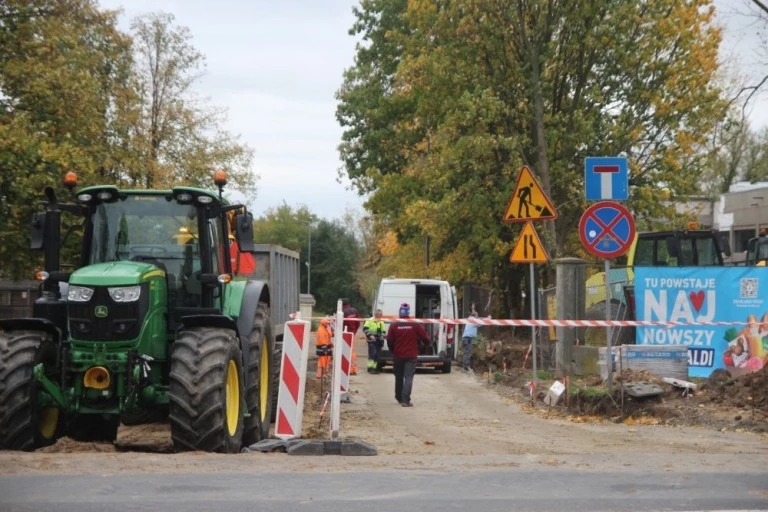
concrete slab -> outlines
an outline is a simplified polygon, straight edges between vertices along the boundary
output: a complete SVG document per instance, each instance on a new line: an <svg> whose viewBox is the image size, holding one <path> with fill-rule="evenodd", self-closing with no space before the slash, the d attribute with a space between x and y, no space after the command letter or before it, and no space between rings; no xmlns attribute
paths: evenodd
<svg viewBox="0 0 768 512"><path fill-rule="evenodd" d="M285 452L290 455L312 455L371 456L378 455L377 448L373 445L364 441L354 440L297 439L284 440L276 439L266 439L247 447L243 448L242 453L259 452L267 453L276 452Z"/></svg>
<svg viewBox="0 0 768 512"><path fill-rule="evenodd" d="M665 392L663 388L657 384L641 381L642 382L629 383L624 385L623 388L628 396L638 398L645 398L663 395Z"/></svg>
<svg viewBox="0 0 768 512"><path fill-rule="evenodd" d="M369 443L358 440L298 440L288 448L287 453L291 455L330 455L353 456L374 456L378 453L376 447Z"/></svg>

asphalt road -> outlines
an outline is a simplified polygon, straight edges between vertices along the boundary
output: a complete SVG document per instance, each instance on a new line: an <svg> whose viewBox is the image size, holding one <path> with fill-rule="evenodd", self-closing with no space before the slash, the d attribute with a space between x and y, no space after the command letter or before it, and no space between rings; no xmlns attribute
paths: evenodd
<svg viewBox="0 0 768 512"><path fill-rule="evenodd" d="M536 470L520 467L458 473L419 470L415 468L395 471L325 473L321 471L309 472L258 474L137 474L110 476L17 475L0 477L0 511L102 511L117 510L198 511L231 510L338 512L348 510L371 512L382 511L391 512L468 510L485 512L518 510L533 511L631 511L768 510L768 472L733 473L601 472L574 469Z"/></svg>

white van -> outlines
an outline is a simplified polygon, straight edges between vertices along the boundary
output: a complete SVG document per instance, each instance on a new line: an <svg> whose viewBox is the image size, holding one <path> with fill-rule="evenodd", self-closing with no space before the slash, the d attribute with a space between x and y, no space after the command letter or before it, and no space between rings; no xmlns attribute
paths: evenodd
<svg viewBox="0 0 768 512"><path fill-rule="evenodd" d="M402 279L388 278L381 281L375 304L375 309L381 309L384 315L398 316L401 303L409 303L411 310L411 316L417 318L457 318L458 313L455 288L446 281L427 279ZM441 369L443 373L450 373L452 360L456 358L458 326L441 324L423 324L432 339L432 346L420 348L417 366ZM393 358L385 343L376 365L379 370L385 366L393 364Z"/></svg>

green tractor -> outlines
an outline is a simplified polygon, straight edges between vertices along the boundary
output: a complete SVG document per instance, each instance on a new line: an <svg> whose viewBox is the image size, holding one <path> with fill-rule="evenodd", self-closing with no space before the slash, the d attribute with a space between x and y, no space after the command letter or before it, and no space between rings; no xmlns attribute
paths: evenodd
<svg viewBox="0 0 768 512"><path fill-rule="evenodd" d="M0 320L0 449L31 450L48 445L64 434L81 441L115 441L120 420L137 422L144 417L168 417L175 449L231 453L269 436L274 378L272 327L270 321L270 292L266 283L237 276L233 271L232 254L244 255L253 250L253 218L243 205L228 205L221 198L227 175L216 173L217 193L190 187L175 187L170 190L121 190L114 186L94 186L78 191L76 204L59 204L51 188L46 189L45 210L32 215L32 248L45 249L45 270L37 274L42 281L40 298L34 303L33 318ZM74 272L61 271L61 212L83 217L81 264ZM76 177L69 173L70 191L76 186Z"/></svg>

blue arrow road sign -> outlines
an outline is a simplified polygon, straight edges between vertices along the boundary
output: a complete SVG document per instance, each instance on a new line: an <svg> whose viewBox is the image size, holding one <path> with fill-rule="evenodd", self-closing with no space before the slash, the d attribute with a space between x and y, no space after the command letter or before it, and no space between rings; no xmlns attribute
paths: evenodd
<svg viewBox="0 0 768 512"><path fill-rule="evenodd" d="M626 157L587 157L585 161L585 191L587 200L628 200L628 161Z"/></svg>

